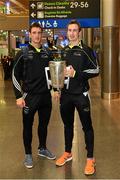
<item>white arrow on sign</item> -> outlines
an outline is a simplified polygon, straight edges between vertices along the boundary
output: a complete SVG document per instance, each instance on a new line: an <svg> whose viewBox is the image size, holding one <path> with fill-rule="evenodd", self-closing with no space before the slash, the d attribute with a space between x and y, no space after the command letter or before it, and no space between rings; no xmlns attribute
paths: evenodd
<svg viewBox="0 0 120 180"><path fill-rule="evenodd" d="M34 18L36 15L34 12L30 14L32 15L31 16Z"/></svg>
<svg viewBox="0 0 120 180"><path fill-rule="evenodd" d="M37 6L33 3L30 5L32 8L33 9Z"/></svg>

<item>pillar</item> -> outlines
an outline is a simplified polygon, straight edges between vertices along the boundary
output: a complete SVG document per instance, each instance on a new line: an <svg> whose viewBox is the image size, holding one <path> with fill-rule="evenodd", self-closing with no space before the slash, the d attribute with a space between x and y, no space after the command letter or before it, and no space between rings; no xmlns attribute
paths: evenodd
<svg viewBox="0 0 120 180"><path fill-rule="evenodd" d="M102 15L101 14L102 23L101 21L102 29L102 41L101 45L102 49L101 70L101 97L105 99L109 99L118 98L119 96L119 15L118 17L119 11L119 0L102 0L102 5L101 9Z"/></svg>
<svg viewBox="0 0 120 180"><path fill-rule="evenodd" d="M11 52L11 40L10 35L11 37L11 32L9 30L8 32L8 56Z"/></svg>
<svg viewBox="0 0 120 180"><path fill-rule="evenodd" d="M93 46L93 29L91 28L85 28L83 29L82 38L85 44L92 48Z"/></svg>

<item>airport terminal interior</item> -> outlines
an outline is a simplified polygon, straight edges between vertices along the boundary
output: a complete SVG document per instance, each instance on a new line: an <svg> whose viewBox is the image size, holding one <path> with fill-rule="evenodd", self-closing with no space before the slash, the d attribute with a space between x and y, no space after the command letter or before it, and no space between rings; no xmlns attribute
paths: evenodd
<svg viewBox="0 0 120 180"><path fill-rule="evenodd" d="M101 73L96 77L90 80L90 90L91 110L93 126L94 127L95 139L94 155L96 160L96 171L94 175L88 176L84 176L84 169L86 161L86 153L83 130L76 110L75 114L73 147L72 148L73 160L58 168L55 164L55 160L49 160L43 157L39 157L37 154L38 144L37 130L38 122L38 117L36 112L33 128L33 139L32 143L34 168L28 169L23 165L24 157L24 150L22 136L22 116L21 109L17 107L11 79L12 68L14 57L24 42L24 44L28 42L28 30L24 29L20 31L15 29L9 32L5 30L0 29L0 179L120 179L120 95L116 98L102 98L101 95L102 77ZM57 158L64 152L64 129L59 110L59 103L52 98L52 112L48 128L47 147L55 154ZM67 43L65 34L66 34L65 28L60 30L44 30L43 39L44 45L47 46L46 36L50 37L54 34L59 40L58 45L63 46ZM29 1L27 0L22 1L20 0L14 1L10 0L11 6L11 12L21 14L23 13L28 15L28 11ZM94 47L98 54L98 58L100 58L100 65L103 63L100 55L100 29L96 28L94 31ZM4 6L5 0L0 0L0 7ZM3 9L4 8L0 8L1 14ZM10 34L10 40L7 39ZM1 62L3 58L5 63ZM13 48L10 47L9 42Z"/></svg>
<svg viewBox="0 0 120 180"><path fill-rule="evenodd" d="M75 115L75 121L73 147L72 151L73 155L73 161L67 163L62 167L56 167L55 160L49 160L45 158L38 157L37 152L38 143L37 134L37 113L36 115L34 124L33 129L33 148L34 168L30 169L25 168L23 164L24 156L24 152L22 138L22 121L21 110L16 107L11 80L4 81L3 76L3 71L4 70L0 69L0 179L120 179L120 160L119 162L120 152L120 99L109 100L111 101L101 99L100 94L100 77L96 77L95 79L91 80L91 89L90 91L92 116L95 133L95 149L96 167L96 171L95 175L87 177L83 174L86 158L86 153L83 134L82 129L77 113ZM53 101L53 107L50 124L49 124L47 144L48 148L58 157L64 152L64 145L63 126L59 112L59 104Z"/></svg>

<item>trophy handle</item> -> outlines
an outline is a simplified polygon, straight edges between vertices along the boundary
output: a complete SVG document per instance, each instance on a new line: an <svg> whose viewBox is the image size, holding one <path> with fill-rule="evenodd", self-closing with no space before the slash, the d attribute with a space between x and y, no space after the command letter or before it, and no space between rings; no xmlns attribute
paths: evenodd
<svg viewBox="0 0 120 180"><path fill-rule="evenodd" d="M70 88L69 87L69 85L70 77L66 77L68 78L64 80L64 84L66 84L66 89Z"/></svg>
<svg viewBox="0 0 120 180"><path fill-rule="evenodd" d="M47 83L48 89L50 89L51 81L48 77L48 75L49 67L45 67L45 72Z"/></svg>
<svg viewBox="0 0 120 180"><path fill-rule="evenodd" d="M45 72L47 83L48 89L50 89L50 85L52 85L52 83L48 76L48 71L50 71L50 68L49 67L45 67ZM66 84L66 89L70 88L69 87L69 85L70 77L66 77L68 78L64 80L64 84Z"/></svg>

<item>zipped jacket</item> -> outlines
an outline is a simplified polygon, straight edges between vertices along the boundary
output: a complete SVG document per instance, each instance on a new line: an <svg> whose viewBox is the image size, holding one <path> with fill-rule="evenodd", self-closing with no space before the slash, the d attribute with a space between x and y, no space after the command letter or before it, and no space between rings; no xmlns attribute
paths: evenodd
<svg viewBox="0 0 120 180"><path fill-rule="evenodd" d="M30 44L28 46L28 51L25 47L24 51L22 50L19 51L16 56L14 60L14 64L12 74L12 80L16 97L16 99L17 99L23 96L23 97L26 96L27 93L36 94L47 93L50 91L47 86L46 78L45 73L45 67L47 67L50 60L52 60L52 56L49 50L45 48L41 47L40 50L40 52L37 52L35 48Z"/></svg>
<svg viewBox="0 0 120 180"><path fill-rule="evenodd" d="M98 76L99 72L99 68L97 58L95 52L89 47L83 44L80 44L80 45L70 48L70 46L67 46L63 49L62 54L62 60L66 61L66 65L68 66L72 65L75 71L75 76L70 78L69 87L70 88L66 89L65 85L62 91L63 92L64 92L72 94L81 94L88 91L89 89L88 79Z"/></svg>

